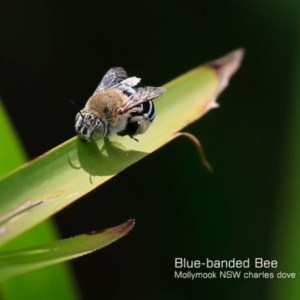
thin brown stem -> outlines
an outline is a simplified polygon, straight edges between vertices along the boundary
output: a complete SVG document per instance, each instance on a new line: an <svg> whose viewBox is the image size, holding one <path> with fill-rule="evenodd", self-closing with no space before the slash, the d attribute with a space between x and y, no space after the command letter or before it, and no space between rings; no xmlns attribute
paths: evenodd
<svg viewBox="0 0 300 300"><path fill-rule="evenodd" d="M197 149L202 163L207 170L211 172L213 172L213 169L207 159L203 148L200 142L197 137L192 134L185 132L179 132L175 134L175 138L181 136L187 137L189 139L193 142Z"/></svg>

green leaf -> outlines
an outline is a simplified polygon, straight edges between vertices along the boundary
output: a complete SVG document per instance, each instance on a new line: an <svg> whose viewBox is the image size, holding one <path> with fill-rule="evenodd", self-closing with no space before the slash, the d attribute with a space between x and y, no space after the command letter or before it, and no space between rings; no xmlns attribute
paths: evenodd
<svg viewBox="0 0 300 300"><path fill-rule="evenodd" d="M22 164L26 161L26 157L15 132L11 123L7 115L0 100L0 122L1 138L0 157L1 161L0 170L0 177Z"/></svg>
<svg viewBox="0 0 300 300"><path fill-rule="evenodd" d="M123 224L108 229L95 232L64 240L53 242L42 246L34 247L25 250L0 253L0 280L4 280L13 276L57 263L84 255L98 249L102 248L122 237L126 234L134 227L134 220L129 220Z"/></svg>
<svg viewBox="0 0 300 300"><path fill-rule="evenodd" d="M1 196L0 209L0 245L2 245L50 216L97 187L129 166L165 144L174 138L179 130L196 120L212 108L217 107L216 98L227 85L229 78L238 69L243 56L243 50L239 49L222 58L197 68L179 77L165 85L167 92L155 101L157 113L155 121L146 134L140 136L138 143L130 138L116 136L96 142L86 143L76 136L32 161L26 164L0 180L0 192Z"/></svg>
<svg viewBox="0 0 300 300"><path fill-rule="evenodd" d="M71 274L67 264L59 264L46 269L42 269L32 273L7 280L0 284L1 299L39 299L42 293L44 299L52 299L59 293L64 296L64 299L77 299L76 290L73 284ZM2 147L0 147L0 175L3 175L20 165L26 161L26 157L17 136L0 100L0 119L1 141ZM3 247L2 250L7 251L11 249L15 249L24 247L38 243L44 243L49 242L57 238L55 227L51 220L47 220L32 229Z"/></svg>

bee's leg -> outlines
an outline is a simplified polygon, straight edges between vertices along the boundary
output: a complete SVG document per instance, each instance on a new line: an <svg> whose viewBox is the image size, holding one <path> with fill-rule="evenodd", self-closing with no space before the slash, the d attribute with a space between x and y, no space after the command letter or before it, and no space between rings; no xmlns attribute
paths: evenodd
<svg viewBox="0 0 300 300"><path fill-rule="evenodd" d="M139 116L135 116L130 119L129 122L130 123L135 123L136 125L136 129L134 133L132 135L142 134L145 133L150 125L151 121L149 119L147 114L146 114Z"/></svg>
<svg viewBox="0 0 300 300"><path fill-rule="evenodd" d="M136 138L130 135L130 138L136 141L137 142L138 142L140 141Z"/></svg>
<svg viewBox="0 0 300 300"><path fill-rule="evenodd" d="M134 136L140 134L142 134L146 132L151 122L149 119L147 114L143 114L145 115L140 115L134 116L128 120L128 122L126 128L122 131L117 133L118 135L123 136L127 135L131 137L133 139L137 141L139 141L137 139L132 136Z"/></svg>

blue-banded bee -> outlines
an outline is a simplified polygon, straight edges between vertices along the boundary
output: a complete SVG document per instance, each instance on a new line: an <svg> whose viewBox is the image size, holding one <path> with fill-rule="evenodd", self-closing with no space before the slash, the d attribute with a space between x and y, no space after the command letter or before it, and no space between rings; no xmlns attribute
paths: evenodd
<svg viewBox="0 0 300 300"><path fill-rule="evenodd" d="M95 141L105 137L116 133L121 136L129 136L135 140L133 136L145 133L148 128L155 117L155 109L152 100L163 94L166 90L161 87L135 87L142 79L135 77L128 78L126 71L120 67L110 68L103 78L92 96L88 100L84 108L77 115L75 121L75 131L81 138L87 141Z"/></svg>

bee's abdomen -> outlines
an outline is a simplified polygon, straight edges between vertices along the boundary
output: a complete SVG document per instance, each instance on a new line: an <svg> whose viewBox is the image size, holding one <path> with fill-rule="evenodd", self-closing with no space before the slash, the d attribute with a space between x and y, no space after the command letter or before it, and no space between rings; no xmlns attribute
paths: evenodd
<svg viewBox="0 0 300 300"><path fill-rule="evenodd" d="M151 100L146 102L140 104L140 105L136 106L137 110L133 112L130 112L130 116L128 120L128 122L125 129L120 132L118 132L118 135L122 136L129 135L131 138L135 135L144 133L147 129L152 121L154 120L155 116L155 108L153 103Z"/></svg>
<svg viewBox="0 0 300 300"><path fill-rule="evenodd" d="M133 116L142 116L146 114L151 123L154 120L155 116L155 108L153 103L150 99L150 101L145 102L139 105L140 108L139 111L130 114Z"/></svg>
<svg viewBox="0 0 300 300"><path fill-rule="evenodd" d="M153 103L150 99L150 101L142 103L141 106L142 106L142 110L143 114L147 114L150 121L151 123L154 120L155 116L155 108Z"/></svg>

